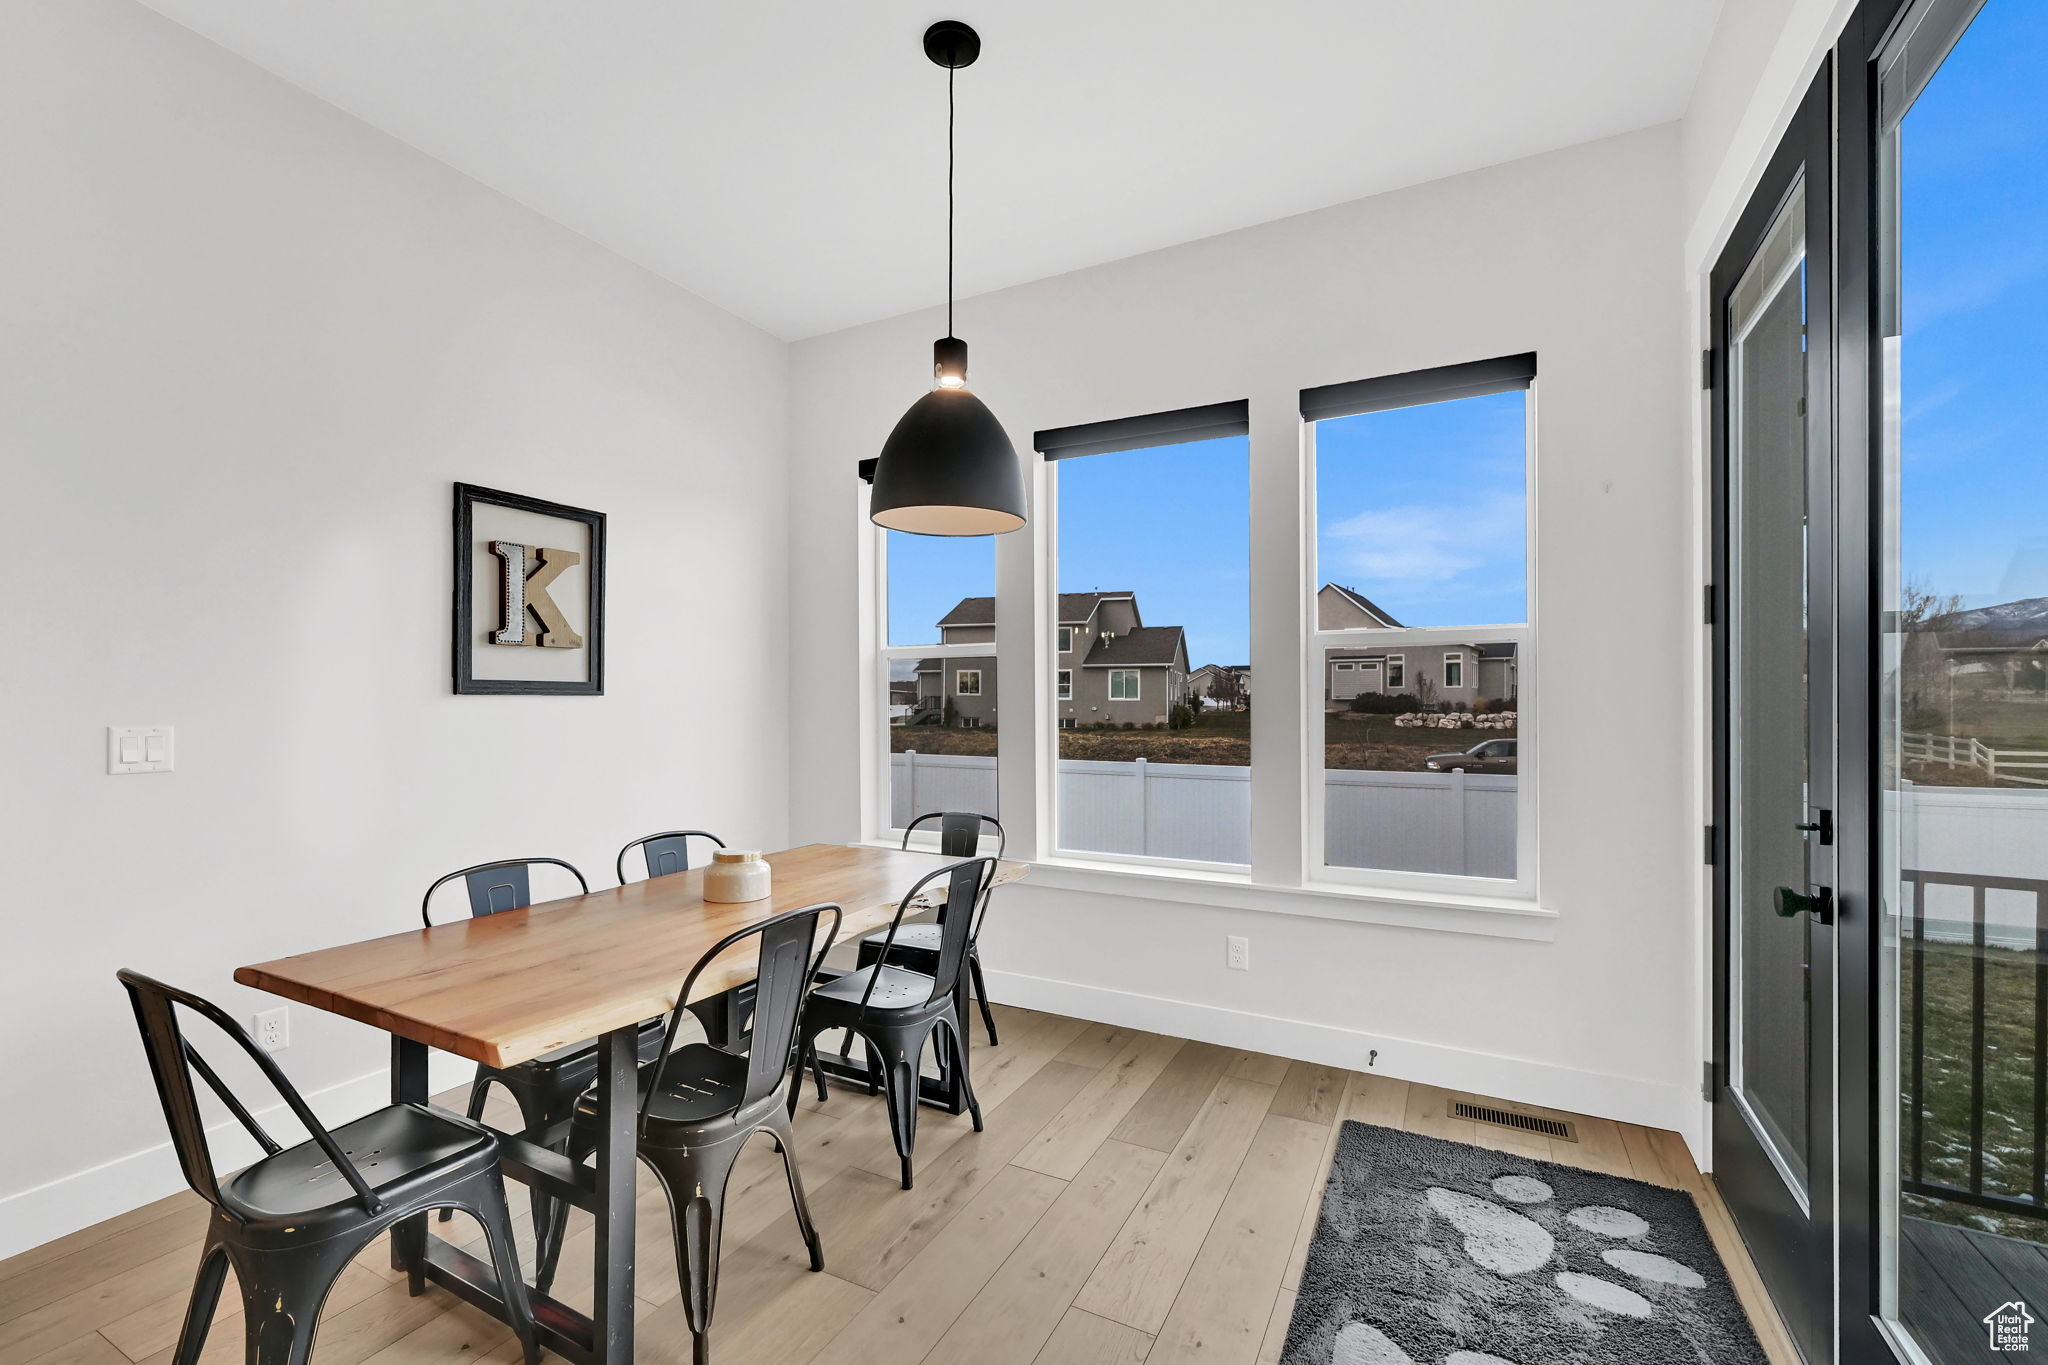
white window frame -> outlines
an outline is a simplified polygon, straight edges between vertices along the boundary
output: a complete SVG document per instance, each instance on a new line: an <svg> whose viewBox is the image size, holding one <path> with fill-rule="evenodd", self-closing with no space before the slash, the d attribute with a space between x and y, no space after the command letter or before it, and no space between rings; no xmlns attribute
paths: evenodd
<svg viewBox="0 0 2048 1365"><path fill-rule="evenodd" d="M1073 669L1062 668L1056 671L1056 699L1062 701L1070 701L1073 697Z"/></svg>
<svg viewBox="0 0 2048 1365"><path fill-rule="evenodd" d="M1390 693L1406 687L1405 668L1405 654L1393 653L1386 656L1385 685Z"/></svg>
<svg viewBox="0 0 2048 1365"><path fill-rule="evenodd" d="M1068 625L1062 625L1057 628L1058 634L1058 644L1057 651L1061 656L1072 652L1075 633L1075 627Z"/></svg>
<svg viewBox="0 0 2048 1365"><path fill-rule="evenodd" d="M980 697L982 693L982 674L984 670L980 668L972 669L955 669L954 676L956 697ZM969 691L966 686L966 680L971 677L974 681L973 691Z"/></svg>
<svg viewBox="0 0 2048 1365"><path fill-rule="evenodd" d="M1315 422L1305 422L1303 488L1306 505L1300 598L1304 611L1306 748L1303 763L1306 884L1310 886L1482 897L1510 902L1535 902L1539 894L1537 820L1538 768L1536 670L1528 666L1536 642L1536 522L1538 379L1525 392L1525 609L1529 619L1525 623L1418 628L1360 628L1326 631L1318 628L1315 593L1323 580L1317 558ZM1500 878L1345 867L1326 863L1326 799L1322 777L1326 724L1322 680L1328 650L1372 649L1393 655L1470 646L1475 642L1515 645L1517 730L1516 876Z"/></svg>
<svg viewBox="0 0 2048 1365"><path fill-rule="evenodd" d="M1464 654L1459 651L1446 651L1443 656L1443 673L1442 686L1447 689L1465 690L1466 685L1464 678L1466 660ZM1457 670L1458 681L1454 683L1450 680L1453 667Z"/></svg>
<svg viewBox="0 0 2048 1365"><path fill-rule="evenodd" d="M1107 700L1111 702L1142 702L1142 670L1133 668L1113 668L1108 670L1107 693ZM1119 677L1126 677L1132 680L1130 696L1117 696L1117 681Z"/></svg>
<svg viewBox="0 0 2048 1365"><path fill-rule="evenodd" d="M938 659L941 665L938 699L945 700L945 661L955 659L982 659L981 672L999 666L998 644L994 641L893 646L888 644L888 532L867 520L867 485L858 484L858 515L869 538L873 568L867 593L869 628L875 644L872 676L879 701L871 707L868 728L873 757L872 771L862 785L872 806L861 822L867 837L892 847L899 845L903 828L894 823L892 805L892 744L887 701L892 663L902 660ZM936 821L913 836L913 847L939 848ZM994 835L983 834L981 852L995 852Z"/></svg>
<svg viewBox="0 0 2048 1365"><path fill-rule="evenodd" d="M1528 623L1439 630L1361 630L1349 637L1316 629L1315 423L1301 418L1291 388L1268 387L1249 404L1252 497L1269 510L1255 518L1251 568L1254 606L1283 585L1301 613L1282 644L1270 636L1253 650L1300 647L1307 658L1265 657L1275 678L1300 667L1302 753L1287 742L1254 764L1254 792L1279 805L1255 808L1251 866L1072 850L1059 846L1058 733L1089 721L1060 715L1058 692L1058 460L1029 460L1034 523L1026 535L998 540L998 601L1007 617L1038 623L1024 638L1028 661L1003 666L996 642L887 647L886 532L867 523L865 487L858 498L869 610L858 635L874 667L862 751L869 768L864 829L879 846L894 847L902 832L890 826L890 731L886 701L890 664L904 658L977 659L1024 688L1008 700L1029 714L1000 756L1000 779L1010 830L1010 856L1027 859L1043 888L1537 941L1553 939L1557 913L1541 904L1537 887L1537 669L1515 667L1535 649L1538 539L1535 524L1537 384L1525 391ZM1510 683L1519 693L1517 875L1513 880L1326 867L1322 864L1324 805L1320 777L1328 648L1420 651L1469 644L1475 639L1515 644ZM1294 497L1275 499L1272 484L1283 460Z"/></svg>
<svg viewBox="0 0 2048 1365"><path fill-rule="evenodd" d="M1057 867L1087 868L1089 872L1150 888L1167 888L1174 884L1164 879L1186 876L1198 878L1203 885L1245 889L1252 884L1247 864L1198 861L1065 848L1058 840L1063 816L1060 807L1058 730L1071 727L1057 722L1038 752L1039 862ZM1042 608L1048 616L1057 612L1059 597L1058 533L1060 461L1037 460L1037 582ZM1114 451L1101 458L1115 458Z"/></svg>

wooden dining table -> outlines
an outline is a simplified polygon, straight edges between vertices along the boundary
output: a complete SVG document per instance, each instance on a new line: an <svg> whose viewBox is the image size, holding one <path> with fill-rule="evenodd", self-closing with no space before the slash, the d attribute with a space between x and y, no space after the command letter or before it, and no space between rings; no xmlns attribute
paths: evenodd
<svg viewBox="0 0 2048 1365"><path fill-rule="evenodd" d="M559 1152L519 1135L500 1134L505 1173L593 1214L596 1232L593 1307L589 1316L528 1288L543 1345L580 1365L630 1365L633 1356L636 1040L641 1022L682 1006L676 995L692 965L727 935L787 911L829 901L842 907L841 942L889 925L903 896L920 877L958 861L931 852L816 844L767 855L774 889L765 900L729 905L703 899L703 869L242 967L237 982L378 1028L392 1035L391 1095L394 1103L428 1104L428 1049L440 1049L491 1067L505 1067L573 1043L599 1040L597 1091L601 1134L593 1168L574 1166ZM393 1229L393 1265L409 1274L416 1293L430 1279L502 1319L507 1309L489 1265L432 1233L424 1216ZM746 944L706 967L694 991L699 998L728 992L753 980L753 957ZM1025 865L1003 860L995 884L1021 879ZM918 908L939 908L946 892L941 878Z"/></svg>

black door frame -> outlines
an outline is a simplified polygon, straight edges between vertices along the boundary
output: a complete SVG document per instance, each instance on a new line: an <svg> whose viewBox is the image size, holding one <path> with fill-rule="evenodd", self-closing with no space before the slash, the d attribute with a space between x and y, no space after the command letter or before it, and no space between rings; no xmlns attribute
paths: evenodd
<svg viewBox="0 0 2048 1365"><path fill-rule="evenodd" d="M1887 1103L1881 1076L1880 990L1883 903L1878 822L1882 809L1879 739L1882 629L1883 387L1877 371L1881 362L1878 56L1910 0L1863 0L1848 20L1836 46L1837 286L1838 537L1837 541L1839 790L1838 878L1843 882L1838 930L1838 1323L1839 1359L1847 1365L1889 1365L1899 1358L1880 1326L1882 1180L1879 1105Z"/></svg>
<svg viewBox="0 0 2048 1365"><path fill-rule="evenodd" d="M1730 1096L1731 1022L1729 1018L1731 869L1735 830L1731 805L1731 600L1728 300L1796 185L1804 181L1806 266L1810 301L1807 316L1807 427L1809 507L1831 528L1837 520L1834 335L1834 153L1831 63L1823 62L1710 274L1711 575L1715 596L1712 642L1712 919L1713 1007L1711 1088L1715 1177L1792 1335L1814 1363L1834 1358L1837 1291L1834 1258L1837 1214L1835 1155L1836 1034L1835 935L1815 923L1807 1188L1811 1216L1795 1221L1798 1212L1769 1158L1738 1162L1736 1142L1756 1142ZM1835 598L1838 559L1825 553L1809 561L1809 638L1829 641L1838 626ZM1814 694L1824 718L1837 716L1835 696ZM1832 780L1821 787L1822 800L1838 805L1840 782ZM1820 680L1839 692L1839 660ZM1835 557L1842 542L1829 530Z"/></svg>

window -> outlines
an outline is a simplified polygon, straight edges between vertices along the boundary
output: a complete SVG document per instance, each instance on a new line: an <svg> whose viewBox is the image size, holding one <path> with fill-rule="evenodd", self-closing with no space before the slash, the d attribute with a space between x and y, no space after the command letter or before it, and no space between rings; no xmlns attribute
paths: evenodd
<svg viewBox="0 0 2048 1365"><path fill-rule="evenodd" d="M1517 895L1533 888L1526 845L1533 784L1520 769L1517 740L1526 722L1520 666L1533 641L1528 619L1528 488L1534 356L1522 356L1306 391L1301 408L1313 431L1315 507L1314 631L1310 647L1312 746L1321 752L1321 795L1311 805L1316 880L1471 889L1470 878L1507 882Z"/></svg>
<svg viewBox="0 0 2048 1365"><path fill-rule="evenodd" d="M1250 657L1248 405L1232 403L1038 433L1035 445L1048 459L1048 516L1054 559L1046 588L1057 603L1057 620L1073 628L1074 655L1057 660L1051 770L1055 775L1051 851L1118 860L1166 861L1240 870L1250 861L1250 716L1231 707L1204 707L1190 694L1189 675L1204 664L1212 688L1217 670Z"/></svg>
<svg viewBox="0 0 2048 1365"><path fill-rule="evenodd" d="M927 537L869 527L876 547L874 597L881 638L877 685L883 702L874 789L879 812L873 823L882 832L901 828L915 815L934 809L962 809L997 815L997 730L994 664L995 547L992 539ZM975 680L971 692L961 685L970 676Z"/></svg>
<svg viewBox="0 0 2048 1365"><path fill-rule="evenodd" d="M1063 655L1072 652L1074 639L1074 628L1070 626L1061 626L1058 630L1058 652Z"/></svg>

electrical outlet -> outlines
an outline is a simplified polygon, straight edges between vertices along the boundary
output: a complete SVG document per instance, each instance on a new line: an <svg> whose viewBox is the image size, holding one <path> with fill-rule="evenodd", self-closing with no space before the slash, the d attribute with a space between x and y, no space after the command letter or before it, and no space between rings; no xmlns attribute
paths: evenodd
<svg viewBox="0 0 2048 1365"><path fill-rule="evenodd" d="M1227 967L1232 970L1245 971L1249 970L1249 952L1248 939L1243 936L1227 936Z"/></svg>
<svg viewBox="0 0 2048 1365"><path fill-rule="evenodd" d="M279 1052L289 1047L288 1007L281 1006L255 1014L253 1020L255 1042L266 1052Z"/></svg>

